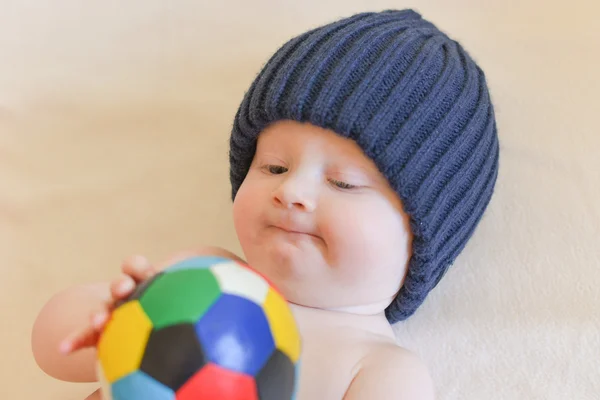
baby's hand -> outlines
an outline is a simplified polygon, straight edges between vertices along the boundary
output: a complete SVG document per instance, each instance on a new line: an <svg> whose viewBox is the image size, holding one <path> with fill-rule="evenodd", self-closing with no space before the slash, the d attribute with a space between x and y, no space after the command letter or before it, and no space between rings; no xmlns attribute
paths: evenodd
<svg viewBox="0 0 600 400"><path fill-rule="evenodd" d="M128 297L135 290L136 285L156 274L156 270L145 257L139 256L135 256L124 261L121 268L123 273L122 276L112 281L110 285L111 298L102 308L91 313L90 318L90 325L78 332L71 335L60 343L60 353L67 354L83 349L96 346L100 335L116 303Z"/></svg>

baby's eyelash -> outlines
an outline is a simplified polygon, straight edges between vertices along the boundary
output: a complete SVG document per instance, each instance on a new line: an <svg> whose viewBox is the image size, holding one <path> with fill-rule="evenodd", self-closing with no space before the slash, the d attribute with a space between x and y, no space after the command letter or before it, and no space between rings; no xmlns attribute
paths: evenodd
<svg viewBox="0 0 600 400"><path fill-rule="evenodd" d="M353 189L357 187L357 186L350 184L337 180L331 179L333 180L330 180L335 186L341 189Z"/></svg>
<svg viewBox="0 0 600 400"><path fill-rule="evenodd" d="M266 165L262 167L268 172L274 174L280 174L286 172L287 172L288 169L285 167L278 165Z"/></svg>
<svg viewBox="0 0 600 400"><path fill-rule="evenodd" d="M288 171L288 168L280 165L267 164L262 166L262 169L271 174L277 175L282 174ZM349 190L357 188L358 186L347 183L339 180L333 179L329 179L330 183L331 183L336 187L343 190Z"/></svg>

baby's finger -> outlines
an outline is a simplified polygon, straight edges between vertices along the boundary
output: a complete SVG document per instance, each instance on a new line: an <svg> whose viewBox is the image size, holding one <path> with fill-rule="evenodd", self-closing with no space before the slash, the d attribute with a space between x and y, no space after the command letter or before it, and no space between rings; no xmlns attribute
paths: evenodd
<svg viewBox="0 0 600 400"><path fill-rule="evenodd" d="M154 268L145 257L141 256L134 256L124 262L122 266L122 271L126 274L130 276L138 283L147 279L154 275Z"/></svg>
<svg viewBox="0 0 600 400"><path fill-rule="evenodd" d="M100 332L92 327L88 327L81 331L77 332L69 337L65 339L60 343L59 348L59 352L66 355L88 347L92 347L96 345L100 336Z"/></svg>
<svg viewBox="0 0 600 400"><path fill-rule="evenodd" d="M136 283L132 277L128 275L124 275L118 279L111 282L110 287L111 295L114 300L120 300L125 298L129 296L133 291L135 289Z"/></svg>
<svg viewBox="0 0 600 400"><path fill-rule="evenodd" d="M98 331L102 331L102 330L108 321L112 310L111 309L107 307L106 309L98 311L92 314L91 319L91 324L94 329Z"/></svg>

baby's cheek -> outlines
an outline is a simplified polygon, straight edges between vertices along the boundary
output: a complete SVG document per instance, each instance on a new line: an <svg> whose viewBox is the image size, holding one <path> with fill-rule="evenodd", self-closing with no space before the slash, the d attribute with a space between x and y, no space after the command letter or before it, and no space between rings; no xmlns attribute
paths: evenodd
<svg viewBox="0 0 600 400"><path fill-rule="evenodd" d="M257 211L257 202L253 198L253 192L251 186L246 186L242 185L236 196L233 206L233 215L235 228L241 242L246 241L256 220L255 215Z"/></svg>
<svg viewBox="0 0 600 400"><path fill-rule="evenodd" d="M398 231L400 227L397 216L375 207L370 207L366 209L357 209L345 212L336 216L337 223L330 233L335 239L338 254L356 268L367 269L376 267L373 265L389 264L397 255L398 249L401 245L399 241L402 232Z"/></svg>
<svg viewBox="0 0 600 400"><path fill-rule="evenodd" d="M321 229L325 242L326 240L330 260L333 266L343 269L352 274L357 274L361 272L357 271L369 260L369 253L373 250L372 235L369 228L364 226L369 223L361 213L355 211L340 209L330 211L328 222Z"/></svg>

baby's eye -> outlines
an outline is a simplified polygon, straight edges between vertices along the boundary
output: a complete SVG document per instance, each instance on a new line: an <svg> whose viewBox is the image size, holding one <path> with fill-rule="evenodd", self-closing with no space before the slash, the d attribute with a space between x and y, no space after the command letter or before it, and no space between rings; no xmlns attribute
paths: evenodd
<svg viewBox="0 0 600 400"><path fill-rule="evenodd" d="M337 187L343 189L352 189L357 187L357 186L346 183L342 181L332 179L331 182L333 184Z"/></svg>
<svg viewBox="0 0 600 400"><path fill-rule="evenodd" d="M276 174L281 174L287 172L288 169L285 167L277 165L267 165L264 167L269 173Z"/></svg>

